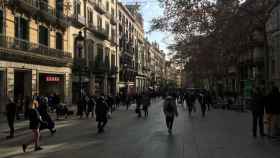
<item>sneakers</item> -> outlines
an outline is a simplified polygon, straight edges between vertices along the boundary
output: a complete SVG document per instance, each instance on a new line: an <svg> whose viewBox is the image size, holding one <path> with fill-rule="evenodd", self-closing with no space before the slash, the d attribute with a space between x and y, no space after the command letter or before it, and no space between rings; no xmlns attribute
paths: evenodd
<svg viewBox="0 0 280 158"><path fill-rule="evenodd" d="M56 129L52 129L51 131L51 135L54 135L56 133Z"/></svg>
<svg viewBox="0 0 280 158"><path fill-rule="evenodd" d="M44 148L38 147L36 147L35 150L36 151L42 150Z"/></svg>
<svg viewBox="0 0 280 158"><path fill-rule="evenodd" d="M168 129L168 133L171 134L172 134L172 130L170 129Z"/></svg>

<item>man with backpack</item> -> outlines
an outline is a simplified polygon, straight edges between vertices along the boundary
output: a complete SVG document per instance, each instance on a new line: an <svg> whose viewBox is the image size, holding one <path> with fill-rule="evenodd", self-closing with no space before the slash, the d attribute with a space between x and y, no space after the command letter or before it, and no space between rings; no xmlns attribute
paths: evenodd
<svg viewBox="0 0 280 158"><path fill-rule="evenodd" d="M176 104L176 97L173 98L172 96L168 95L166 98L165 102L164 100L163 111L164 112L166 119L166 123L168 130L168 131L171 135L172 132L172 129L175 115L177 118L178 116L178 112Z"/></svg>

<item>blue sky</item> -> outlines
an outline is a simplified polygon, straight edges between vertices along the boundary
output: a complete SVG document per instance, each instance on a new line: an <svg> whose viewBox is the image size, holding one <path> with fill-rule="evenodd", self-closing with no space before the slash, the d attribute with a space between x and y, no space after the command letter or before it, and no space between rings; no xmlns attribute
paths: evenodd
<svg viewBox="0 0 280 158"><path fill-rule="evenodd" d="M161 15L163 15L163 8L160 8L160 6L157 0L147 0L142 4L141 8L141 12L143 16L144 20L144 26L145 32L149 31L150 25L151 20L155 17L157 17ZM163 49L167 54L167 50L166 47L168 46L167 42L165 42L167 38L167 33L159 32L153 32L149 34L146 34L146 38L147 36L150 42L155 41L156 41L159 43L160 47L160 49Z"/></svg>

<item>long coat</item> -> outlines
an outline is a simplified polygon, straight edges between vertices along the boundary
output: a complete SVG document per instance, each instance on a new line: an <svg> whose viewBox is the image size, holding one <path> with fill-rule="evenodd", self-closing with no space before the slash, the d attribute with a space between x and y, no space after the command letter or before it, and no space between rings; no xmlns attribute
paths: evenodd
<svg viewBox="0 0 280 158"><path fill-rule="evenodd" d="M106 121L107 119L107 114L109 110L108 104L106 103L104 99L100 98L97 100L95 111L96 115L96 120L97 122L102 121Z"/></svg>

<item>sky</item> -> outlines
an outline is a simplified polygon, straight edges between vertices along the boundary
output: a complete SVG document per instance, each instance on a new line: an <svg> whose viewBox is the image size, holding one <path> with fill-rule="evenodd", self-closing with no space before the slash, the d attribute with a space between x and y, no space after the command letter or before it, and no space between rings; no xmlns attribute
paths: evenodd
<svg viewBox="0 0 280 158"><path fill-rule="evenodd" d="M140 10L144 19L144 28L145 32L148 32L150 30L151 20L156 17L163 15L163 8L160 8L160 6L157 0L145 0L141 5L141 10ZM150 33L146 33L146 37L148 38L150 42L156 41L159 44L160 48L160 49L164 50L165 53L167 53L168 39L167 41L168 34L163 32L154 32Z"/></svg>
<svg viewBox="0 0 280 158"><path fill-rule="evenodd" d="M160 4L159 4L158 0L120 0L121 2L126 3L131 3L135 4L136 2L140 2L141 6L141 8L140 10L142 15L144 19L144 26L145 32L147 32L150 30L151 20L156 17L163 15L163 8L160 8ZM168 50L167 47L169 46L167 45L172 43L172 36L169 34L165 32L153 32L148 34L146 33L146 37L148 38L150 42L156 41L160 46L160 49L164 50L165 53L168 54ZM240 3L244 2L246 0L240 0ZM214 1L216 0L212 0Z"/></svg>

